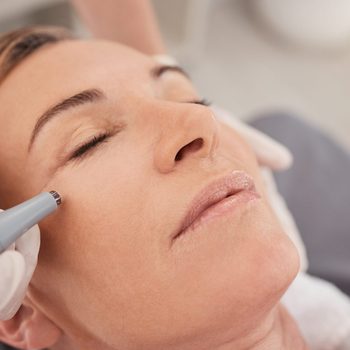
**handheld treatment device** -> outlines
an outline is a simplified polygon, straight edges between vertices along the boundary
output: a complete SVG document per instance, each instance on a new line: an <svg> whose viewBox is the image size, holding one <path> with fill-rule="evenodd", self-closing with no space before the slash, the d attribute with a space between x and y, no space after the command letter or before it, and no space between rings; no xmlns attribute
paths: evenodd
<svg viewBox="0 0 350 350"><path fill-rule="evenodd" d="M54 191L42 193L16 206L4 211L0 212L0 254L8 248L20 237L33 226L48 215L55 211L61 203L61 198L59 194Z"/></svg>

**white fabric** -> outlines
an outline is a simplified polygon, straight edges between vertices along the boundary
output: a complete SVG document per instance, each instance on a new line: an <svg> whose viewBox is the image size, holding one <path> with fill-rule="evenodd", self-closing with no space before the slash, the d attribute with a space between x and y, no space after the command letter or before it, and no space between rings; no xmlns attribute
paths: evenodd
<svg viewBox="0 0 350 350"><path fill-rule="evenodd" d="M350 350L350 299L332 284L328 282L301 272L294 281L287 291L282 299L282 302L297 322L301 331L311 350Z"/></svg>

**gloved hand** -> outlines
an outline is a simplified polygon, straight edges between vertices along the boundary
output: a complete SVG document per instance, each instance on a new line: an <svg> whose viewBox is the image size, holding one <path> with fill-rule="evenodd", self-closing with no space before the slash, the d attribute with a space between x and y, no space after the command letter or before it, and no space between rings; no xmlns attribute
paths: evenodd
<svg viewBox="0 0 350 350"><path fill-rule="evenodd" d="M12 247L0 255L0 320L7 320L13 317L21 305L30 281L35 269L40 245L40 232L39 228L36 224L20 238L15 243Z"/></svg>

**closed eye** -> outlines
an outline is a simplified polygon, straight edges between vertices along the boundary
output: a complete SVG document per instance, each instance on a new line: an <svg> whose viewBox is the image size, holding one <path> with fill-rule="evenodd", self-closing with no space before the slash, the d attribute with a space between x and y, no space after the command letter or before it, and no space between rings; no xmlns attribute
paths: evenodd
<svg viewBox="0 0 350 350"><path fill-rule="evenodd" d="M88 153L101 144L107 142L110 137L112 136L112 132L104 132L100 134L93 136L89 141L85 142L81 145L76 148L69 157L68 160L69 161L76 159L81 159L88 154ZM210 106L211 102L204 98L203 99L190 101L189 103L199 104L205 106Z"/></svg>
<svg viewBox="0 0 350 350"><path fill-rule="evenodd" d="M75 150L72 153L69 157L68 161L75 159L82 158L90 151L94 148L102 143L107 142L108 138L112 136L110 132L104 132L100 134L93 136L90 140L86 142Z"/></svg>

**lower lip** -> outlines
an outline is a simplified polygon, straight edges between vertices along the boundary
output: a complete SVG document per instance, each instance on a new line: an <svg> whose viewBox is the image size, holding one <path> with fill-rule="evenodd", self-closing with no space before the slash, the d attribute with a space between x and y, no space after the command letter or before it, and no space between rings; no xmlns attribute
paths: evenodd
<svg viewBox="0 0 350 350"><path fill-rule="evenodd" d="M230 214L236 209L242 205L246 204L246 203L260 198L260 195L256 191L252 190L245 190L237 193L228 197L213 205L201 213L195 220L186 230L179 233L176 238L189 232L194 230L200 226L209 222L214 219L221 217L225 215Z"/></svg>

